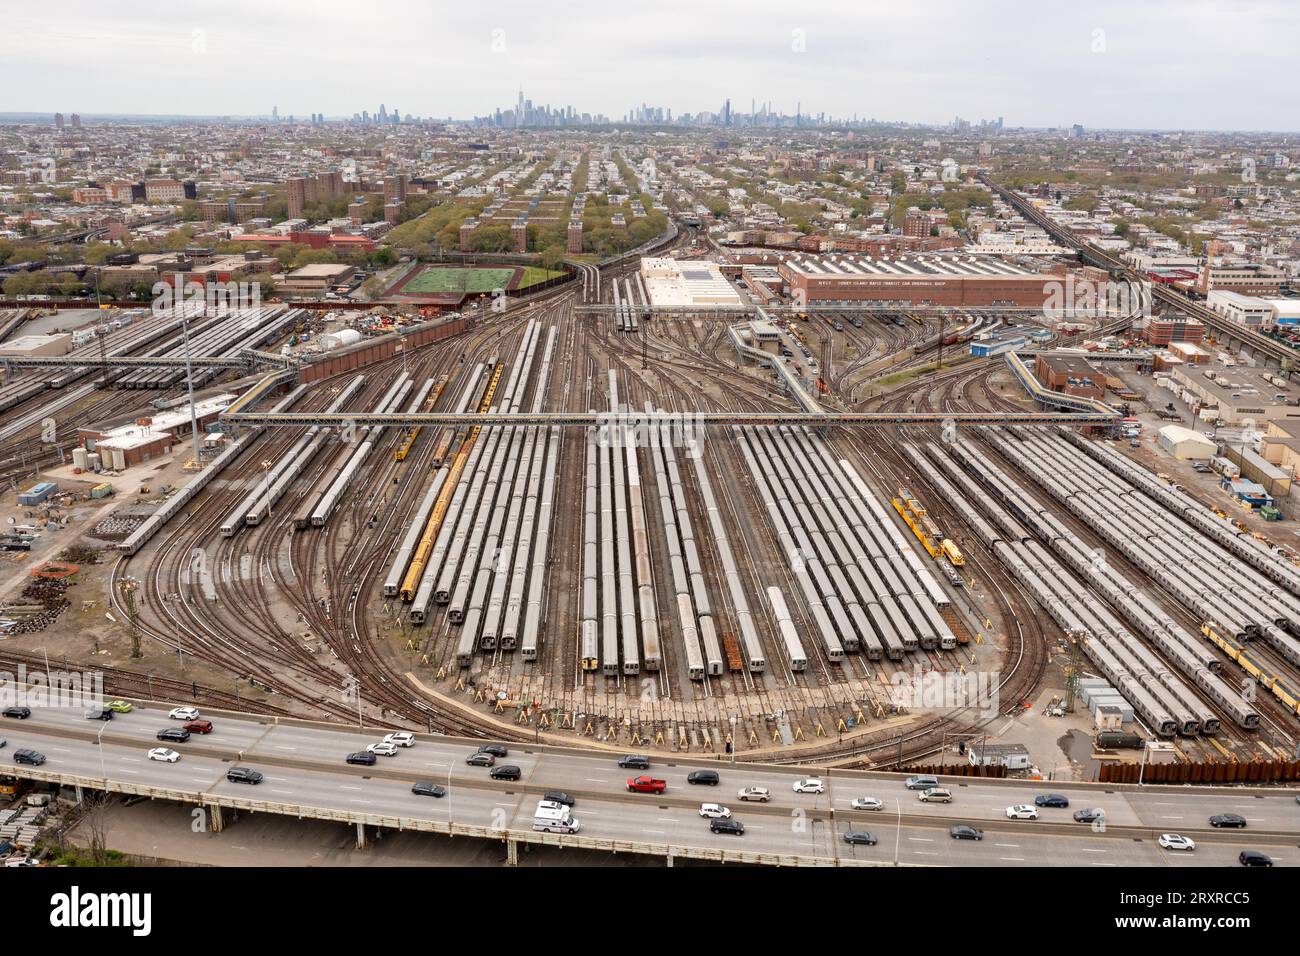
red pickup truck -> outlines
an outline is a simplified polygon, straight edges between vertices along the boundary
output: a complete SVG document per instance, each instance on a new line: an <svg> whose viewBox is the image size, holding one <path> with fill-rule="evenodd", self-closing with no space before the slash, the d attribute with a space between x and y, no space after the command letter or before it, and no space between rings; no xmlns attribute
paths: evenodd
<svg viewBox="0 0 1300 956"><path fill-rule="evenodd" d="M627 779L627 789L631 792L661 794L666 791L666 781L645 775Z"/></svg>

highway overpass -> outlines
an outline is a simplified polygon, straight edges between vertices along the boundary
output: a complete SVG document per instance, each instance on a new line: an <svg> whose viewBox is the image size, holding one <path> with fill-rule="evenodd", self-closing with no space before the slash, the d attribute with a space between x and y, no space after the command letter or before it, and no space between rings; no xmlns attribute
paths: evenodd
<svg viewBox="0 0 1300 956"><path fill-rule="evenodd" d="M7 765L4 772L71 787L145 796L203 807L211 830L224 830L240 810L333 821L354 826L362 845L375 827L465 836L504 843L513 862L522 842L677 858L784 865L1147 865L1231 863L1241 848L1260 848L1281 865L1300 863L1300 813L1295 790L1255 788L1169 788L944 778L956 797L951 805L921 803L896 774L825 770L826 794L795 794L792 783L815 770L653 754L650 773L668 781L662 796L627 793L624 781L637 773L616 767L617 752L512 744L510 756L497 762L522 768L518 782L491 780L488 770L463 763L482 741L427 735L372 767L346 765L344 756L382 738L383 731L207 711L214 733L169 746L184 755L174 765L147 760L158 730L181 725L167 718L167 705L143 704L109 722L90 721L76 708L36 710L29 720L0 720L6 765L16 747L36 749L48 756L43 766ZM577 834L538 833L530 829L535 802L546 789L562 789L576 797ZM1071 798L1069 810L1042 809L1039 821L1007 821L1004 809L1051 790ZM746 827L744 836L714 835L698 812L701 802L723 802ZM1196 853L1181 858L1156 847L1157 835L1178 831L1202 844ZM1207 817L1220 812L1240 813L1249 821L1247 831L1211 830ZM257 786L229 782L224 774L233 765L254 767L266 776ZM1072 821L1074 809L1102 807L1108 819L1102 830ZM688 785L685 775L696 768L717 769L722 779L718 787ZM772 802L752 805L735 799L738 787L769 787ZM951 840L946 829L959 822L985 830L980 842ZM869 829L879 840L876 846L852 846L842 840L848 829ZM442 799L413 796L409 786L419 780L448 787ZM880 797L886 808L878 812L852 811L854 797Z"/></svg>

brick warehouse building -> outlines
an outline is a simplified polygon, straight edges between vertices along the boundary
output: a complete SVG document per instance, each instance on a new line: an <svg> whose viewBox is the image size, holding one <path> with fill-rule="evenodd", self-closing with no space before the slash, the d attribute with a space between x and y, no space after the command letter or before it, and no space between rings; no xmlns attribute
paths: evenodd
<svg viewBox="0 0 1300 956"><path fill-rule="evenodd" d="M793 297L803 294L810 309L822 305L877 305L979 307L1043 307L1049 296L1049 283L1061 283L1067 275L1065 263L1053 263L1040 272L1005 259L988 256L909 256L886 258L833 256L796 256L781 262L778 268Z"/></svg>

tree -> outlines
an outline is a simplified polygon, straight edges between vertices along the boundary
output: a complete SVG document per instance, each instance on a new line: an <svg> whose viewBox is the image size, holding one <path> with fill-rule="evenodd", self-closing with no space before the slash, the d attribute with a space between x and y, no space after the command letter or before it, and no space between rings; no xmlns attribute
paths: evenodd
<svg viewBox="0 0 1300 956"><path fill-rule="evenodd" d="M542 266L548 269L558 269L562 266L566 251L564 247L556 245L551 245L542 250L539 258Z"/></svg>

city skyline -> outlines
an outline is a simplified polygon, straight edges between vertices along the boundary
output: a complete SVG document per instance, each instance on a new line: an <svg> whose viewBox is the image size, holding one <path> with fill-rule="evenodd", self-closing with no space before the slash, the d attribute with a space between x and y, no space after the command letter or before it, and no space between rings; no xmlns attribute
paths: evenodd
<svg viewBox="0 0 1300 956"><path fill-rule="evenodd" d="M1296 35L1300 12L1283 4L1242 2L1192 8L1167 2L1130 6L1102 2L1082 11L1013 4L931 2L907 8L842 8L814 3L792 10L774 3L747 7L744 16L671 4L649 23L621 11L581 3L561 22L536 21L522 4L502 3L489 10L437 10L393 2L371 23L356 23L341 3L283 4L267 9L235 0L214 23L201 17L164 28L152 24L159 5L142 1L106 11L74 1L56 26L36 13L17 13L0 47L11 88L40 90L39 99L19 104L24 112L258 118L277 105L281 116L345 118L383 102L400 104L404 115L467 120L509 106L522 85L533 100L621 120L632 104L653 103L677 115L716 111L728 97L738 113L754 100L779 113L879 119L942 127L953 116L1006 116L1011 127L1294 131L1300 123L1286 89L1287 37ZM1249 51L1249 90L1204 65L1228 48ZM291 74L274 66L290 56L297 66ZM368 63L383 62L382 75L368 76Z"/></svg>

